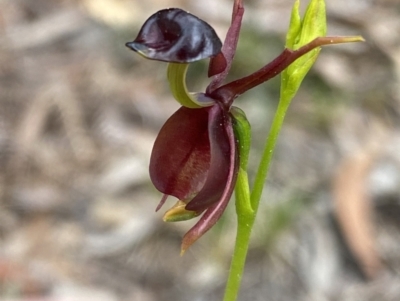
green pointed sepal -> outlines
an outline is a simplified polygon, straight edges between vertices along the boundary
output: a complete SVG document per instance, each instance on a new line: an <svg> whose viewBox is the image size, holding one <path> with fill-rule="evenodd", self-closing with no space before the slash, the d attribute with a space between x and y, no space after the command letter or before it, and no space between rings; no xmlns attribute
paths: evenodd
<svg viewBox="0 0 400 301"><path fill-rule="evenodd" d="M182 201L178 201L177 203L164 214L163 219L166 222L176 222L189 220L194 218L198 216L200 214L196 212L188 210L185 209L186 203Z"/></svg>

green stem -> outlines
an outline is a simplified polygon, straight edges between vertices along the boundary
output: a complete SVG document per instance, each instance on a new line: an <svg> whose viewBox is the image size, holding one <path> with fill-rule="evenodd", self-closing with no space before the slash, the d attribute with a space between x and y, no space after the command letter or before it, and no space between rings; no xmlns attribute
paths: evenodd
<svg viewBox="0 0 400 301"><path fill-rule="evenodd" d="M235 246L223 301L235 301L237 298L244 269L247 254L249 246L251 233L254 223L262 193L276 144L290 100L283 100L282 95L272 123L271 129L267 138L262 156L256 176L253 189L250 195L249 194L247 175L246 171L240 168L238 178L244 180L238 180L235 192L238 221L238 225ZM252 210L241 210L239 209L249 207L249 201Z"/></svg>
<svg viewBox="0 0 400 301"><path fill-rule="evenodd" d="M254 223L255 217L254 211L253 213L238 216L238 225L235 246L228 278L226 286L225 293L223 301L234 301L237 299L246 259L249 245L251 232Z"/></svg>
<svg viewBox="0 0 400 301"><path fill-rule="evenodd" d="M258 208L262 193L267 177L270 165L276 144L286 113L290 103L290 99L285 99L281 96L271 127L269 134L266 141L264 149L255 179L253 188L251 194L251 203L253 210L257 213Z"/></svg>

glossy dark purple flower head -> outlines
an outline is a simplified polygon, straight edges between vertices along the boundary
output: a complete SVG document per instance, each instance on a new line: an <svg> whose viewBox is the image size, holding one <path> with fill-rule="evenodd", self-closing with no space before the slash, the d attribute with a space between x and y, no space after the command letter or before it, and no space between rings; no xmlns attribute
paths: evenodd
<svg viewBox="0 0 400 301"><path fill-rule="evenodd" d="M158 11L147 20L142 27L136 39L132 42L127 43L126 46L148 58L167 62L188 63L196 61L214 56L220 52L222 44L214 30L210 25L193 15L180 9L173 8Z"/></svg>

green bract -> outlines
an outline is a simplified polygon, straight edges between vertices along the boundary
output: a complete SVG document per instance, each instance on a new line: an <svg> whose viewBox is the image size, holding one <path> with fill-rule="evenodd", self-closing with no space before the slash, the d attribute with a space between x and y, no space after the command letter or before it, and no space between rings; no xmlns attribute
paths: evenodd
<svg viewBox="0 0 400 301"><path fill-rule="evenodd" d="M250 149L251 141L251 126L243 110L237 107L232 106L230 111L233 117L233 125L235 136L238 141L240 166L243 170L247 170L247 166Z"/></svg>
<svg viewBox="0 0 400 301"><path fill-rule="evenodd" d="M291 16L289 28L286 37L286 42L285 47L289 49L295 49L295 44L299 39L299 35L301 28L301 18L299 12L299 7L300 3L299 0L296 0L293 6L292 13L291 11Z"/></svg>
<svg viewBox="0 0 400 301"><path fill-rule="evenodd" d="M311 0L306 10L303 20L301 20L299 10L299 0L296 0L293 7L291 17L289 28L286 38L286 47L292 50L296 50L310 42L316 38L326 36L326 15L325 4L323 0ZM321 48L319 47L295 60L287 69L282 72L282 79L281 92L288 96L284 98L292 98L297 91L302 81L314 63L318 55Z"/></svg>
<svg viewBox="0 0 400 301"><path fill-rule="evenodd" d="M236 201L237 212L242 214L253 214L254 210L252 207L250 199L250 191L248 178L247 171L247 167L249 156L251 144L251 126L244 112L240 108L232 106L231 108L231 112L233 119L233 127L237 144L239 148L238 152L239 154L239 167L237 181L235 189Z"/></svg>

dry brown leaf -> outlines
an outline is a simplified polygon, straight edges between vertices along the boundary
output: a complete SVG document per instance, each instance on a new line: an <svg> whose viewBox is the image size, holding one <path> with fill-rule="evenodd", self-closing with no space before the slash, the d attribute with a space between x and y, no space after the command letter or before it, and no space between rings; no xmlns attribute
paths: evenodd
<svg viewBox="0 0 400 301"><path fill-rule="evenodd" d="M336 176L333 181L333 191L336 213L339 224L350 249L367 277L371 279L375 277L380 270L382 265L376 249L376 242L374 236L373 210L370 198L367 193L366 180L369 171L375 157L375 152L362 149L344 159L338 167Z"/></svg>

